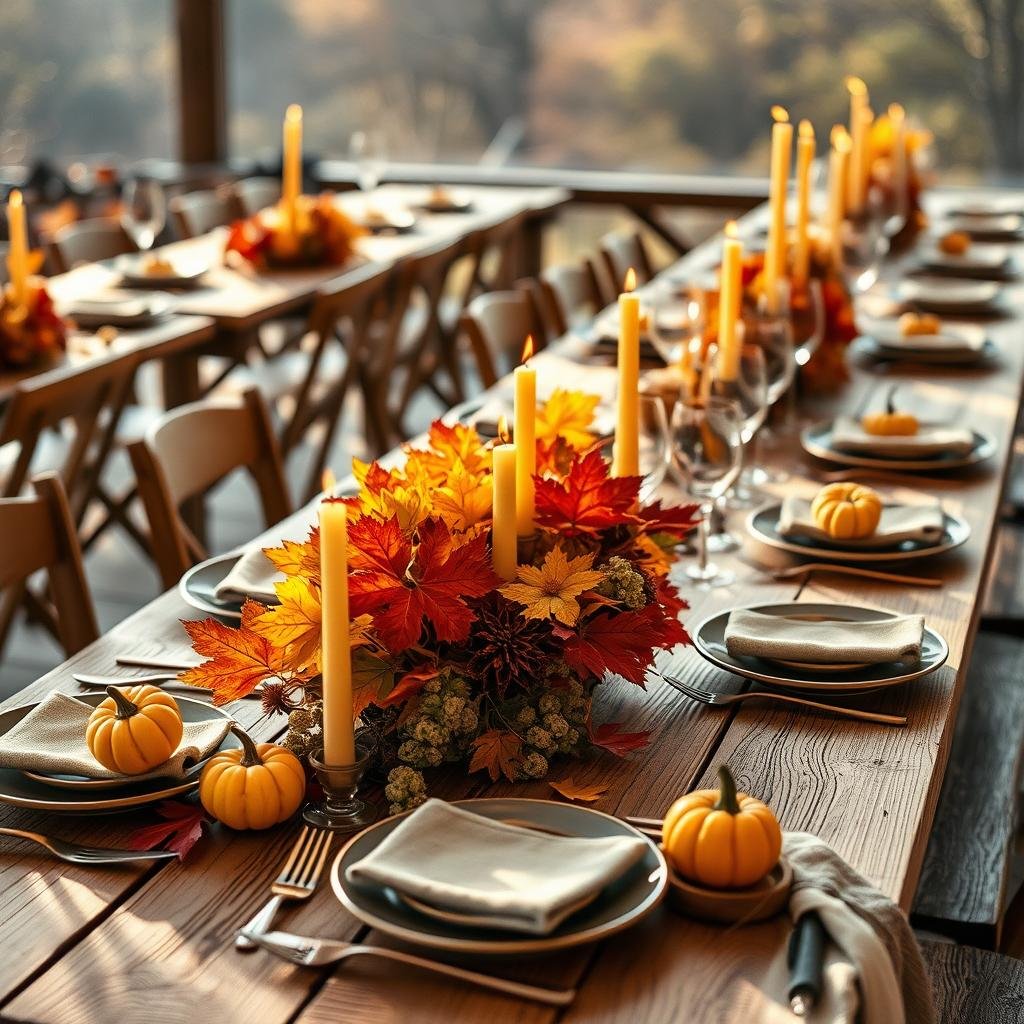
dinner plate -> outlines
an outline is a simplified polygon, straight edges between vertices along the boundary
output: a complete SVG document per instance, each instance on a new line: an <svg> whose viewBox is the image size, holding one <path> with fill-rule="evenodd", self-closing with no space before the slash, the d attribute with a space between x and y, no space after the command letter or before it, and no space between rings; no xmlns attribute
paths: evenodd
<svg viewBox="0 0 1024 1024"><path fill-rule="evenodd" d="M983 213L965 216L954 216L941 225L944 230L965 232L973 237L996 239L1016 239L1024 227L1024 218L1018 213Z"/></svg>
<svg viewBox="0 0 1024 1024"><path fill-rule="evenodd" d="M466 213L473 209L474 204L472 199L455 194L451 194L443 199L435 199L428 197L417 204L418 208L426 212L434 214L457 213Z"/></svg>
<svg viewBox="0 0 1024 1024"><path fill-rule="evenodd" d="M104 326L127 328L147 326L170 315L174 309L174 300L171 296L159 293L141 295L128 292L110 293L108 298L89 299L84 297L69 302L61 307L61 312L81 328L92 329Z"/></svg>
<svg viewBox="0 0 1024 1024"><path fill-rule="evenodd" d="M241 610L243 602L232 600L223 600L217 597L216 589L243 555L236 551L213 557L189 569L179 580L178 590L181 597L188 605L205 614L237 622L241 622ZM276 603L267 602L265 598L260 599L266 603Z"/></svg>
<svg viewBox="0 0 1024 1024"><path fill-rule="evenodd" d="M362 922L402 940L435 949L483 955L536 954L603 939L639 922L663 900L668 884L668 866L656 845L624 821L592 809L553 801L509 798L454 801L454 805L491 819L516 822L564 835L597 838L624 836L644 838L648 848L641 860L547 936L512 936L508 931L468 926L440 920L413 910L388 887L372 883L352 884L344 875L349 866L373 851L411 811L379 821L351 839L335 858L331 873L331 887L342 905Z"/></svg>
<svg viewBox="0 0 1024 1024"><path fill-rule="evenodd" d="M944 530L942 537L934 543L909 541L883 548L852 548L808 538L798 539L781 535L778 530L781 503L776 502L750 512L746 523L747 529L752 538L768 546L819 561L823 560L856 563L891 562L933 557L963 545L970 536L970 527L966 521L943 510Z"/></svg>
<svg viewBox="0 0 1024 1024"><path fill-rule="evenodd" d="M16 769L0 768L0 803L36 810L60 813L80 813L114 811L142 806L188 792L198 786L198 775L192 773L185 780L155 779L136 782L125 782L103 795L90 787L58 788L50 782L39 781ZM230 719L230 715L206 702L175 695L183 720L187 723L223 718ZM37 704L30 704L8 710L0 715L0 735L5 734L26 716ZM75 694L76 698L91 706L96 706L106 698L106 693ZM240 741L229 732L218 749L222 750L240 747Z"/></svg>
<svg viewBox="0 0 1024 1024"><path fill-rule="evenodd" d="M917 276L904 278L897 287L897 295L900 301L918 308L948 313L991 313L1000 311L999 302L1003 288L999 282L980 280L967 280L942 277Z"/></svg>
<svg viewBox="0 0 1024 1024"><path fill-rule="evenodd" d="M863 358L884 362L909 362L931 365L962 366L977 366L995 362L998 358L998 348L990 338L985 338L978 350L965 349L918 348L907 345L888 345L873 336L862 336L854 342L852 350L855 355Z"/></svg>
<svg viewBox="0 0 1024 1024"><path fill-rule="evenodd" d="M847 671L822 673L820 667L802 668L790 667L779 662L753 657L733 658L725 646L725 631L731 610L724 610L702 621L693 635L695 648L705 660L728 672L783 689L836 693L853 693L900 685L933 672L946 662L949 648L940 634L925 625L923 636L921 659L917 665L909 666L904 663L873 664ZM896 618L894 613L868 608L828 603L789 603L773 605L750 606L746 609L764 614L818 621L864 622ZM824 674L828 679L815 678Z"/></svg>
<svg viewBox="0 0 1024 1024"><path fill-rule="evenodd" d="M919 249L919 257L922 265L934 273L945 275L960 275L974 279L1001 280L1012 275L1015 268L1008 245L999 243L987 243L975 242L962 254L946 253L935 244L929 244Z"/></svg>
<svg viewBox="0 0 1024 1024"><path fill-rule="evenodd" d="M356 218L358 223L367 231L373 234L407 233L412 231L416 224L416 219L412 212L400 209L383 212L379 217L365 218L361 215Z"/></svg>
<svg viewBox="0 0 1024 1024"><path fill-rule="evenodd" d="M932 472L964 468L978 464L992 457L996 450L995 442L991 438L973 429L974 445L972 451L964 455L942 453L933 456L916 458L887 457L845 452L834 448L832 444L832 421L821 421L805 428L800 435L802 445L808 453L818 458L844 465L881 469L914 471L918 470Z"/></svg>
<svg viewBox="0 0 1024 1024"><path fill-rule="evenodd" d="M985 218L1012 215L1024 218L1024 204L1019 199L1012 197L993 197L964 200L945 211L949 217L958 217Z"/></svg>
<svg viewBox="0 0 1024 1024"><path fill-rule="evenodd" d="M136 288L182 288L194 286L209 269L209 264L200 260L179 257L168 261L173 269L167 273L148 273L145 268L149 256L137 255L125 255L116 260L114 266L121 276L121 281L124 286Z"/></svg>

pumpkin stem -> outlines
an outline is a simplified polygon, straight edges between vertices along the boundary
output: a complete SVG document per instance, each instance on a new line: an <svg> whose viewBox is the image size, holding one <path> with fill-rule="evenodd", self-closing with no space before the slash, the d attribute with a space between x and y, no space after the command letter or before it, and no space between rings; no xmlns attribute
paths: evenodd
<svg viewBox="0 0 1024 1024"><path fill-rule="evenodd" d="M894 384L890 388L887 394L886 403L886 412L891 415L896 412L895 401L895 396L898 386Z"/></svg>
<svg viewBox="0 0 1024 1024"><path fill-rule="evenodd" d="M728 767L722 764L718 770L720 793L719 798L714 806L714 810L721 810L733 815L738 814L740 810L737 798L737 793L735 781Z"/></svg>
<svg viewBox="0 0 1024 1024"><path fill-rule="evenodd" d="M262 760L254 742L244 730L236 724L232 724L230 731L240 740L243 750L243 756L240 764L244 767L251 767L262 764Z"/></svg>
<svg viewBox="0 0 1024 1024"><path fill-rule="evenodd" d="M117 711L117 718L120 720L128 719L137 714L139 710L138 705L129 700L123 691L113 686L108 686L105 691L113 701Z"/></svg>

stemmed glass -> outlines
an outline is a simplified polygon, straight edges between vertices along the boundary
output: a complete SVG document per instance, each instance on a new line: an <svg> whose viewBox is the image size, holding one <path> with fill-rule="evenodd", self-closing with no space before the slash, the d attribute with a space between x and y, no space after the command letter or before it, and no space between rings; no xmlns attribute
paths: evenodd
<svg viewBox="0 0 1024 1024"><path fill-rule="evenodd" d="M706 398L684 398L676 404L672 418L673 455L679 468L685 476L690 494L700 502L702 515L699 530L697 565L687 566L687 576L703 588L726 585L734 580L734 574L723 570L708 561L708 542L711 518L716 502L736 480L740 467L742 420L739 408L734 401L711 396Z"/></svg>
<svg viewBox="0 0 1024 1024"><path fill-rule="evenodd" d="M766 393L767 408L771 408L787 397L795 379L797 365L792 317L788 308L769 312L764 303L760 303L758 309L748 318L746 338L763 351L765 363ZM761 444L766 438L778 439L770 423L766 422L751 441L752 454L751 465L746 475L747 481L754 486L785 480L785 475L763 468L757 455Z"/></svg>
<svg viewBox="0 0 1024 1024"><path fill-rule="evenodd" d="M166 223L166 202L162 187L154 180L140 176L130 180L123 189L120 222L139 250L146 251L152 248Z"/></svg>
<svg viewBox="0 0 1024 1024"><path fill-rule="evenodd" d="M741 467L745 459L746 447L750 444L765 421L768 409L768 385L767 362L764 350L758 345L744 341L741 347L736 379L726 381L721 378L717 362L708 368L713 375L711 381L711 394L717 397L729 399L735 402L739 408L741 416L741 438L744 447L741 453ZM728 499L729 506L735 508L751 507L753 496L749 489L749 478L744 479L741 474L741 479L733 489ZM720 543L729 543L728 534L722 534Z"/></svg>
<svg viewBox="0 0 1024 1024"><path fill-rule="evenodd" d="M387 162L386 144L382 132L373 129L354 131L351 137L349 147L350 160L355 164L359 186L363 193L367 207L369 207L369 196L378 186L384 173Z"/></svg>
<svg viewBox="0 0 1024 1024"><path fill-rule="evenodd" d="M888 242L884 233L885 220L875 212L870 212L863 216L844 222L842 244L843 273L852 294L862 294L870 290L878 279L882 261L888 249Z"/></svg>
<svg viewBox="0 0 1024 1024"><path fill-rule="evenodd" d="M661 396L640 395L638 411L640 427L639 442L639 470L643 478L639 492L640 503L644 504L651 500L666 476L671 458L671 443L666 402Z"/></svg>
<svg viewBox="0 0 1024 1024"><path fill-rule="evenodd" d="M688 350L694 340L702 337L705 324L705 308L704 291L694 286L676 283L656 281L645 289L642 306L647 318L647 333L652 344L667 365L671 366L680 364L683 353Z"/></svg>

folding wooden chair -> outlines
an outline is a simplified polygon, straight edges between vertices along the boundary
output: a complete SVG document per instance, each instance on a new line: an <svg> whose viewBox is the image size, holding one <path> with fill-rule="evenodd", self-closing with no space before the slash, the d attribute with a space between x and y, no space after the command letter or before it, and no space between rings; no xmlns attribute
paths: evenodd
<svg viewBox="0 0 1024 1024"><path fill-rule="evenodd" d="M527 335L537 335L539 329L530 300L520 291L502 291L479 296L470 303L461 319L460 326L470 345L484 387L492 387L502 375L508 372L519 362Z"/></svg>
<svg viewBox="0 0 1024 1024"><path fill-rule="evenodd" d="M54 634L68 656L85 647L100 635L85 575L70 507L63 487L56 473L48 473L32 479L34 496L0 498L0 594L25 589L28 578L40 570L46 570L49 578L49 598L40 602L44 614L39 618Z"/></svg>
<svg viewBox="0 0 1024 1024"><path fill-rule="evenodd" d="M279 178L271 177L253 177L238 181L232 186L242 216L250 216L277 203L281 195L281 183Z"/></svg>
<svg viewBox="0 0 1024 1024"><path fill-rule="evenodd" d="M177 236L184 239L196 237L240 218L242 214L240 203L230 186L218 189L203 190L182 194L171 199L169 207Z"/></svg>
<svg viewBox="0 0 1024 1024"><path fill-rule="evenodd" d="M145 438L128 447L137 479L139 492L149 523L153 555L165 587L173 587L188 568L208 557L207 551L184 522L179 511L186 500L201 497L234 470L244 467L255 481L268 527L284 518L292 511L280 450L264 400L256 389L249 389L238 402L206 400L177 408L167 413L147 431Z"/></svg>
<svg viewBox="0 0 1024 1024"><path fill-rule="evenodd" d="M584 265L563 265L546 268L541 272L539 283L544 301L544 311L550 319L557 337L564 335L573 327L592 320L604 305L602 301L594 278Z"/></svg>
<svg viewBox="0 0 1024 1024"><path fill-rule="evenodd" d="M136 245L119 222L108 219L93 219L70 224L58 231L47 245L48 255L56 273L64 273L81 264L102 261L138 251Z"/></svg>
<svg viewBox="0 0 1024 1024"><path fill-rule="evenodd" d="M638 232L612 232L601 238L601 251L606 269L616 292L621 290L627 272L631 267L635 272L638 284L644 284L651 280L654 275L653 267L642 237Z"/></svg>

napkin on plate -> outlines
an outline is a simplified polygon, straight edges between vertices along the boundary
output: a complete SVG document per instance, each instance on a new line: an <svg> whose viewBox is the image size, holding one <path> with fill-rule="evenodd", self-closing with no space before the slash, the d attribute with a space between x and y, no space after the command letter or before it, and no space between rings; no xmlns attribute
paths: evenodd
<svg viewBox="0 0 1024 1024"><path fill-rule="evenodd" d="M646 853L647 841L628 837L589 838L556 836L486 818L433 798L416 810L368 855L348 868L345 876L353 883L377 883L441 909L479 916L480 926L539 935L548 934L626 871Z"/></svg>
<svg viewBox="0 0 1024 1024"><path fill-rule="evenodd" d="M883 507L879 523L874 534L866 538L836 540L816 524L811 511L811 502L791 495L782 502L777 531L784 537L800 537L848 548L872 548L893 546L909 541L937 544L944 534L944 518L940 505L887 505Z"/></svg>
<svg viewBox="0 0 1024 1024"><path fill-rule="evenodd" d="M932 352L976 354L983 349L987 335L985 329L978 325L959 324L942 328L938 334L904 336L899 329L898 321L892 319L880 320L867 324L866 331L882 348L912 352Z"/></svg>
<svg viewBox="0 0 1024 1024"><path fill-rule="evenodd" d="M86 730L93 707L67 694L53 692L0 739L0 767L54 774L80 775L92 779L122 779L133 782L165 777L183 779L190 766L212 754L220 745L230 729L231 720L221 717L201 722L185 723L182 740L171 759L149 772L132 776L122 776L103 767L93 756L86 743Z"/></svg>
<svg viewBox="0 0 1024 1024"><path fill-rule="evenodd" d="M834 422L832 430L832 446L839 451L889 457L927 457L948 454L961 456L969 454L974 449L975 439L972 431L965 427L946 426L941 424L922 423L917 434L909 436L881 436L868 434L858 422L849 417L840 417Z"/></svg>
<svg viewBox="0 0 1024 1024"><path fill-rule="evenodd" d="M738 609L730 612L725 632L726 647L732 657L754 657L778 661L792 661L826 665L840 663L882 664L896 662L916 663L920 661L924 624L923 615L898 615L892 618L856 622L834 621L811 621L761 613L748 609Z"/></svg>

